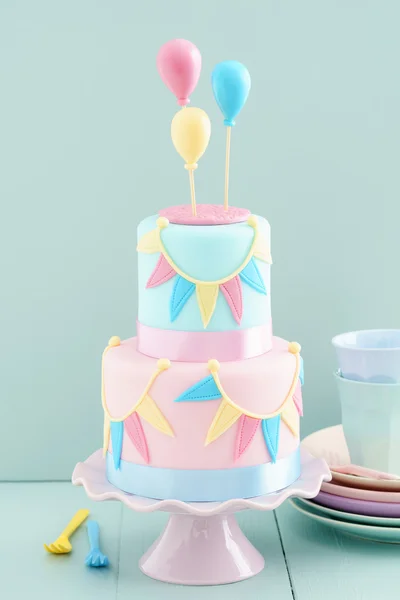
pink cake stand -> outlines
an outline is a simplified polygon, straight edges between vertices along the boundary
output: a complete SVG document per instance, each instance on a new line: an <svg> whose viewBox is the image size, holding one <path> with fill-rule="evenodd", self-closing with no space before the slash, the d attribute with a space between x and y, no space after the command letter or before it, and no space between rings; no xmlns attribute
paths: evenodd
<svg viewBox="0 0 400 600"><path fill-rule="evenodd" d="M171 513L166 527L160 536L141 558L139 565L142 572L152 578L165 582L188 585L215 585L237 582L251 577L259 573L264 567L264 559L242 532L237 523L234 514L239 511L249 509L265 511L274 510L288 498L292 496L311 498L317 495L323 482L332 479L329 468L323 459L315 459L306 450L301 449L302 475L296 482L281 492L248 499L238 499L221 502L193 502L189 503L176 500L157 500L136 496L123 492L109 483L106 477L105 460L100 449L91 455L85 462L77 464L72 477L72 484L83 486L90 499L97 501L118 500L134 511L148 513L160 510Z"/></svg>

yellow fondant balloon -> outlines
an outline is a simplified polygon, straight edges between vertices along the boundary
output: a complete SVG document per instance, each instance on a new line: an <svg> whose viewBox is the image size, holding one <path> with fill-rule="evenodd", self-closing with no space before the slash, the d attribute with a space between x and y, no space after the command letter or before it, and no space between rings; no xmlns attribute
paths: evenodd
<svg viewBox="0 0 400 600"><path fill-rule="evenodd" d="M186 162L185 166L189 169L195 169L197 161L204 153L208 145L211 133L211 124L208 116L202 109L191 107L180 110L174 117L171 124L171 135L173 143L177 151Z"/></svg>

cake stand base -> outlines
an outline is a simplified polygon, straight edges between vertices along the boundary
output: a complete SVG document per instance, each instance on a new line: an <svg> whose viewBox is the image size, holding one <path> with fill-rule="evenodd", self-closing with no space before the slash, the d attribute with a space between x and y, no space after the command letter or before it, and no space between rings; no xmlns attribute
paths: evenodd
<svg viewBox="0 0 400 600"><path fill-rule="evenodd" d="M127 494L110 484L106 477L105 460L102 456L102 451L98 450L83 463L77 463L72 478L73 485L83 485L88 496L95 501L112 500L121 501L132 510L145 513L159 510L169 512L170 516L164 531L139 561L140 570L151 578L170 583L189 585L214 585L238 582L258 574L264 568L264 559L245 536L236 521L234 513L246 509L267 511L276 509L283 501L292 496L311 498L318 494L323 481L329 481L331 477L329 468L324 460L314 458L304 449L301 453L302 473L300 478L290 486L279 492L254 498L229 500L224 502L184 502L177 500L156 500Z"/></svg>
<svg viewBox="0 0 400 600"><path fill-rule="evenodd" d="M264 568L264 560L262 556L249 541L239 527L234 515L218 515L210 517L198 517L191 515L171 514L163 532L141 559L139 565L143 573L155 579L171 583L189 585L212 585L225 584L240 581L258 574Z"/></svg>

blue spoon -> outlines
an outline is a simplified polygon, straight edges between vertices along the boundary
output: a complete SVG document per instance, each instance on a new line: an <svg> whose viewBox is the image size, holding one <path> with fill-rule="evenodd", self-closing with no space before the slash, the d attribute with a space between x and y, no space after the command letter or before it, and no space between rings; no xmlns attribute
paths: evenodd
<svg viewBox="0 0 400 600"><path fill-rule="evenodd" d="M87 524L87 528L90 547L90 551L85 560L85 564L90 567L106 567L109 565L109 561L108 557L101 552L99 546L99 534L100 532L98 523L95 521L89 521Z"/></svg>

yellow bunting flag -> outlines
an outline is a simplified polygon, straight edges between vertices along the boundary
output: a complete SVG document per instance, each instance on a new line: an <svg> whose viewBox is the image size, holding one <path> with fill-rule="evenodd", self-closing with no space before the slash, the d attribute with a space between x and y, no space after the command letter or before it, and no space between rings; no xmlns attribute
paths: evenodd
<svg viewBox="0 0 400 600"><path fill-rule="evenodd" d="M147 394L146 394L141 401L137 407L136 411L139 415L156 429L169 436L174 437L174 434L169 424L152 398Z"/></svg>
<svg viewBox="0 0 400 600"><path fill-rule="evenodd" d="M299 415L295 405L293 399L290 399L286 404L284 409L282 412L281 417L284 422L293 434L293 435L298 436L299 434Z"/></svg>
<svg viewBox="0 0 400 600"><path fill-rule="evenodd" d="M104 418L103 441L103 456L105 456L108 450L110 435L110 421L107 415L105 413Z"/></svg>
<svg viewBox="0 0 400 600"><path fill-rule="evenodd" d="M150 231L143 235L139 241L136 249L140 252L149 254L161 251L161 248L158 228Z"/></svg>
<svg viewBox="0 0 400 600"><path fill-rule="evenodd" d="M256 242L254 248L254 257L259 259L269 264L272 264L272 260L268 243L262 235L258 234Z"/></svg>
<svg viewBox="0 0 400 600"><path fill-rule="evenodd" d="M223 399L216 414L207 434L205 444L206 446L217 439L237 421L241 415L241 411L234 407L225 399Z"/></svg>
<svg viewBox="0 0 400 600"><path fill-rule="evenodd" d="M218 284L209 285L197 284L196 287L196 292L197 300L198 304L204 327L207 327L215 309L218 296L219 288Z"/></svg>

